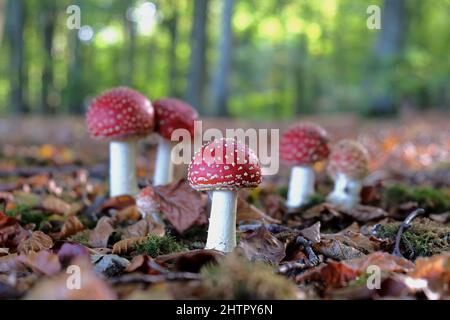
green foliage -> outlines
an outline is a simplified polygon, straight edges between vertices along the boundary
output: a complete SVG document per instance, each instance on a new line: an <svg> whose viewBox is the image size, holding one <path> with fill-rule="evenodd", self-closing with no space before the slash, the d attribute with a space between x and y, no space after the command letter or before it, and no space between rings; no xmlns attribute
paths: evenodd
<svg viewBox="0 0 450 320"><path fill-rule="evenodd" d="M85 246L89 246L90 230L86 230L88 229L81 231L69 237L68 240L81 244Z"/></svg>
<svg viewBox="0 0 450 320"><path fill-rule="evenodd" d="M12 209L7 211L6 215L17 218L19 219L22 225L26 225L32 223L36 225L39 230L44 226L44 224L48 222L48 216L43 212L37 209L33 206L25 205L18 205Z"/></svg>
<svg viewBox="0 0 450 320"><path fill-rule="evenodd" d="M228 255L216 265L209 265L202 268L201 273L203 277L203 285L205 288L204 298L209 299L241 299L245 300L284 299L295 299L296 287L287 279L280 275L276 275L270 267L260 262L251 262L236 253L233 253Z"/></svg>
<svg viewBox="0 0 450 320"><path fill-rule="evenodd" d="M429 256L441 253L445 251L450 251L450 228L441 224L435 222L427 218L422 218L413 220L411 227L406 230L402 235L401 240L401 244L404 248L406 255L412 254L414 257L421 256ZM382 238L388 238L395 240L398 231L401 223L399 222L394 222L381 225L380 230L378 230L377 235Z"/></svg>
<svg viewBox="0 0 450 320"><path fill-rule="evenodd" d="M406 202L417 202L418 206L425 209L427 213L442 213L450 210L450 197L442 190L425 187L417 187L417 188L401 185L393 185L386 188L383 193L383 206L387 208L394 208Z"/></svg>
<svg viewBox="0 0 450 320"><path fill-rule="evenodd" d="M162 237L154 235L150 235L147 240L143 243L138 245L136 249L138 254L146 254L152 257L157 257L157 256L185 250L186 249L183 245L176 241L175 237L169 236L162 236Z"/></svg>

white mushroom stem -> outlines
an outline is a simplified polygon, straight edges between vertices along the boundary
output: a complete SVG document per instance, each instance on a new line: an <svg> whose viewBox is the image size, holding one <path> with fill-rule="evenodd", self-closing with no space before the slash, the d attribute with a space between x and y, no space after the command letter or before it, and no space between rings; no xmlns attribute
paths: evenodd
<svg viewBox="0 0 450 320"><path fill-rule="evenodd" d="M217 190L212 192L212 202L207 241L206 245L206 249L213 249L224 252L231 252L236 246L236 220L237 198L237 192L229 190Z"/></svg>
<svg viewBox="0 0 450 320"><path fill-rule="evenodd" d="M173 164L171 160L171 152L173 147L173 143L169 140L162 137L160 137L157 150L155 169L154 174L153 185L157 186L158 185L164 185L172 182L173 178Z"/></svg>
<svg viewBox="0 0 450 320"><path fill-rule="evenodd" d="M327 201L334 204L339 205L345 208L350 209L360 202L360 194L362 187L362 181L355 179L351 179L343 173L337 173L335 180L334 189L327 197Z"/></svg>
<svg viewBox="0 0 450 320"><path fill-rule="evenodd" d="M294 166L291 171L287 200L286 205L289 208L297 208L303 205L308 203L311 197L314 193L315 172L311 166Z"/></svg>
<svg viewBox="0 0 450 320"><path fill-rule="evenodd" d="M125 141L114 141L110 142L110 196L112 197L120 195L134 195L138 193L138 189L136 175L135 159L136 145L136 140L127 140Z"/></svg>

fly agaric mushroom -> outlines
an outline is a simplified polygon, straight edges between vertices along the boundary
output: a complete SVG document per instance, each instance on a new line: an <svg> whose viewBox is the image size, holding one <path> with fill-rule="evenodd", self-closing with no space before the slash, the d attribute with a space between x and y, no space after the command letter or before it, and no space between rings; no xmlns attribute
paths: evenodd
<svg viewBox="0 0 450 320"><path fill-rule="evenodd" d="M362 188L362 179L367 175L368 171L369 160L368 153L365 147L357 141L349 140L342 140L333 147L331 153L327 169L328 172L335 182L333 191L328 195L327 200L332 203L343 206L345 208L349 209L351 208L360 202L360 192Z"/></svg>
<svg viewBox="0 0 450 320"><path fill-rule="evenodd" d="M212 201L206 249L215 249L224 252L231 252L236 245L236 226L237 190L245 188L255 188L260 184L262 179L259 161L254 152L245 145L233 139L225 139L223 138L209 143L203 146L195 155L189 166L188 179L190 186L197 190L212 191Z"/></svg>
<svg viewBox="0 0 450 320"><path fill-rule="evenodd" d="M291 172L286 206L291 209L297 208L307 203L314 192L315 174L313 168L313 164L327 158L329 153L327 132L322 128L314 124L308 123L302 123L293 126L288 131L283 134L280 144L280 155L282 160L289 165L293 165Z"/></svg>
<svg viewBox="0 0 450 320"><path fill-rule="evenodd" d="M135 160L136 144L137 140L151 133L154 127L154 110L150 101L142 94L130 88L124 87L118 87L104 93L94 99L90 106L86 117L88 129L92 138L102 140L110 141L110 197L127 194L132 195L137 194L138 190L136 177Z"/></svg>
<svg viewBox="0 0 450 320"><path fill-rule="evenodd" d="M198 114L196 110L186 102L172 98L163 98L157 100L153 103L156 115L156 126L155 130L160 134L160 139L158 145L153 183L155 185L163 185L172 182L173 174L173 164L171 160L171 152L174 143L171 140L171 136L174 130L179 129L184 129L188 131L192 139L194 138L194 121L198 118Z"/></svg>

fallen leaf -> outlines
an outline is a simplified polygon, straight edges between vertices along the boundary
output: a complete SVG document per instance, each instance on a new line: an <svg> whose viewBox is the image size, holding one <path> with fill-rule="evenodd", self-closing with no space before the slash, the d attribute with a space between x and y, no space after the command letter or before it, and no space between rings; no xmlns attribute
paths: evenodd
<svg viewBox="0 0 450 320"><path fill-rule="evenodd" d="M60 262L64 265L68 265L73 260L76 258L80 259L84 258L88 261L90 256L90 252L88 248L80 244L76 243L64 242L61 246L57 252Z"/></svg>
<svg viewBox="0 0 450 320"><path fill-rule="evenodd" d="M200 193L192 189L183 179L167 185L154 187L150 186L141 191L139 198L142 199L138 204L139 209L150 215L154 209L160 211L163 215L179 233L183 233L197 223L205 214L205 202Z"/></svg>
<svg viewBox="0 0 450 320"><path fill-rule="evenodd" d="M252 261L262 261L267 262L273 264L278 264L285 256L285 244L280 241L275 237L263 226L253 231L250 231L242 234L242 238L239 245L243 250L248 259Z"/></svg>
<svg viewBox="0 0 450 320"><path fill-rule="evenodd" d="M160 274L168 270L164 268L164 267L155 262L155 260L151 257L147 255L140 255L133 257L133 258L130 264L126 269L125 272L141 272L146 274L155 275Z"/></svg>
<svg viewBox="0 0 450 320"><path fill-rule="evenodd" d="M342 287L348 284L348 282L356 278L360 275L360 272L349 267L341 263L333 261L328 262L330 263L320 265L311 269L309 269L302 273L297 275L295 279L297 283L319 282L324 285L326 290L333 288L337 288Z"/></svg>
<svg viewBox="0 0 450 320"><path fill-rule="evenodd" d="M90 233L90 237L89 242L91 246L96 248L101 247L107 247L108 241L110 236L114 230L111 218L107 217L102 217L98 222L94 230Z"/></svg>
<svg viewBox="0 0 450 320"><path fill-rule="evenodd" d="M53 245L53 241L52 238L41 231L34 231L29 237L21 242L20 243L17 248L20 253L24 253L35 252L46 249L50 249Z"/></svg>
<svg viewBox="0 0 450 320"><path fill-rule="evenodd" d="M70 204L66 202L61 199L54 196L46 196L42 201L42 207L46 210L52 213L63 215L67 215L72 213L72 208Z"/></svg>
<svg viewBox="0 0 450 320"><path fill-rule="evenodd" d="M194 250L182 252L178 252L170 254L158 256L155 260L158 264L168 265L172 269L182 272L191 272L198 273L203 266L216 263L221 258L225 256L224 253L215 250L205 249L197 249L199 250Z"/></svg>
<svg viewBox="0 0 450 320"><path fill-rule="evenodd" d="M321 224L319 220L318 222L307 228L303 229L299 231L300 235L301 235L313 243L318 243L321 241L321 237L320 230Z"/></svg>
<svg viewBox="0 0 450 320"><path fill-rule="evenodd" d="M151 216L147 215L144 220L142 219L135 223L123 229L123 233L122 237L123 239L139 237L144 237L151 234L154 235L162 236L166 233L164 227L157 223L152 220Z"/></svg>
<svg viewBox="0 0 450 320"><path fill-rule="evenodd" d="M64 223L58 236L62 239L66 238L75 234L84 229L84 225L82 223L76 216L72 215L64 222Z"/></svg>
<svg viewBox="0 0 450 320"><path fill-rule="evenodd" d="M113 254L117 254L122 255L130 252L134 250L135 250L137 245L141 244L147 240L147 236L143 236L141 237L136 237L124 239L117 242L113 245L113 249L112 250Z"/></svg>
<svg viewBox="0 0 450 320"><path fill-rule="evenodd" d="M372 206L362 205L357 205L350 209L345 209L339 208L341 212L353 218L357 221L362 223L366 223L370 221L378 220L388 216L387 212L381 208Z"/></svg>
<svg viewBox="0 0 450 320"><path fill-rule="evenodd" d="M42 250L38 252L31 251L27 254L23 254L19 255L17 259L26 266L30 268L35 272L37 272L41 274L50 276L59 273L61 269L61 265L59 259L57 255L47 250Z"/></svg>
<svg viewBox="0 0 450 320"><path fill-rule="evenodd" d="M320 243L313 244L313 249L327 257L338 261L356 258L363 257L364 253L350 246L343 244L341 241L333 239L324 239L323 235Z"/></svg>
<svg viewBox="0 0 450 320"><path fill-rule="evenodd" d="M245 200L241 197L238 197L236 215L236 219L238 223L245 222L257 221L261 221L269 223L281 223L280 221L271 217L267 215L262 211L253 205L250 204Z"/></svg>
<svg viewBox="0 0 450 320"><path fill-rule="evenodd" d="M18 261L18 255L16 254L10 254L0 258L0 273L10 274L14 272L22 272L26 271L26 270L23 264Z"/></svg>
<svg viewBox="0 0 450 320"><path fill-rule="evenodd" d="M115 222L120 223L128 221L137 221L141 218L141 214L140 214L136 205L132 205L120 210L120 211L114 214L114 218Z"/></svg>
<svg viewBox="0 0 450 320"><path fill-rule="evenodd" d="M56 276L48 279L43 280L35 285L26 295L24 299L33 300L109 300L116 299L117 297L114 291L108 286L106 282L99 278L93 270L91 265L85 261L76 259L73 264L79 268L81 276L80 278L79 288L75 290L67 284L70 283L74 286L78 284L74 280L74 274L63 272Z"/></svg>
<svg viewBox="0 0 450 320"><path fill-rule="evenodd" d="M128 207L135 205L136 203L135 199L132 196L128 195L120 195L122 196L118 196L110 198L103 202L102 206L101 207L101 211L107 210L110 209L122 210Z"/></svg>
<svg viewBox="0 0 450 320"><path fill-rule="evenodd" d="M405 273L413 270L415 264L404 258L392 255L388 253L384 252L375 252L362 258L348 260L341 262L350 267L361 272L366 272L367 268L372 265L378 266L382 271L389 272L396 272Z"/></svg>

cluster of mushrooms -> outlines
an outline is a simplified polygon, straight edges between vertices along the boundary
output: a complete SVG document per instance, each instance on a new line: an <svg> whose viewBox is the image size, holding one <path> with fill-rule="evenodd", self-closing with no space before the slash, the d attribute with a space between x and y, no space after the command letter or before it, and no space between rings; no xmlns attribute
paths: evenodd
<svg viewBox="0 0 450 320"><path fill-rule="evenodd" d="M171 154L174 144L170 139L174 130L185 130L194 138L194 121L199 117L194 108L187 103L177 99L169 98L160 99L153 102L137 91L126 87L118 87L103 93L92 101L86 116L87 125L91 138L108 141L110 145L110 196L130 195L138 196L139 190L136 177L135 159L137 141L155 132L159 134L159 139L153 181L153 185L164 185L172 182L173 165L171 161ZM280 157L287 164L292 166L286 205L289 209L296 209L308 203L315 191L315 177L314 164L328 159L328 172L334 181L334 190L327 196L327 201L346 208L350 208L359 203L362 180L368 172L368 157L366 149L356 141L344 140L337 143L330 152L329 141L326 131L317 125L302 122L290 128L282 137L280 145ZM237 140L224 138L212 141L204 145L195 154L188 168L188 181L191 187L199 191L208 191L211 197L211 208L206 249L213 249L229 253L236 247L236 225L237 193L239 189L256 188L262 181L261 168L256 154L244 144Z"/></svg>

